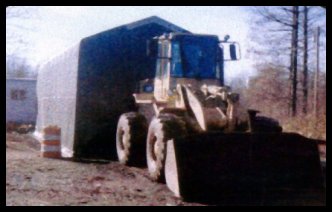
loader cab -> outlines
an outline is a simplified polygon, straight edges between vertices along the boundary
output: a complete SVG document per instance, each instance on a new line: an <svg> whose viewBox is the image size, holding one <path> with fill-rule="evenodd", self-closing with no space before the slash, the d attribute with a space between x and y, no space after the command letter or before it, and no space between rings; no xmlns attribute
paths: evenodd
<svg viewBox="0 0 332 212"><path fill-rule="evenodd" d="M224 49L220 46L220 42L217 36L188 34L180 33L172 33L168 34L165 34L149 42L148 49L149 55L156 58L156 72L154 82L154 97L160 101L167 101L168 97L172 95L176 88L176 84L189 84L199 86L203 84L211 84L223 86L224 84L224 73L223 69L224 65ZM236 52L233 52L233 59Z"/></svg>

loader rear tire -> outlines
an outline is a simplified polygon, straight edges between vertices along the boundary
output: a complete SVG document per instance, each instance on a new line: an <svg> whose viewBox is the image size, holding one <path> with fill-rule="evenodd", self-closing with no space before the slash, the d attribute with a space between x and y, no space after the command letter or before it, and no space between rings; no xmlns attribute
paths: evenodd
<svg viewBox="0 0 332 212"><path fill-rule="evenodd" d="M117 127L116 138L116 146L118 159L121 164L128 165L138 165L146 161L142 162L143 158L145 161L145 153L144 155L145 147L145 142L147 130L147 122L144 116L138 113L134 112L125 113L120 116Z"/></svg>
<svg viewBox="0 0 332 212"><path fill-rule="evenodd" d="M174 115L170 114L162 114L161 116L153 118L150 124L147 137L146 151L146 155L149 174L150 174L150 178L154 181L164 183L165 181L165 176L164 172L166 155L167 154L166 149L167 141L183 135L186 132L185 127L185 123L179 118Z"/></svg>
<svg viewBox="0 0 332 212"><path fill-rule="evenodd" d="M282 127L280 126L278 121L272 118L270 118L262 116L259 116L255 117L254 127L254 131L257 132L268 132L281 133L282 131Z"/></svg>

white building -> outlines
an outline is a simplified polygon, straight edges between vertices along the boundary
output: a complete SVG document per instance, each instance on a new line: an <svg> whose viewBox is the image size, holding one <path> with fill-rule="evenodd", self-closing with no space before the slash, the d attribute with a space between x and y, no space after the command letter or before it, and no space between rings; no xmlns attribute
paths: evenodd
<svg viewBox="0 0 332 212"><path fill-rule="evenodd" d="M29 123L36 123L37 107L36 84L36 79L26 79L14 78L6 79L6 122Z"/></svg>

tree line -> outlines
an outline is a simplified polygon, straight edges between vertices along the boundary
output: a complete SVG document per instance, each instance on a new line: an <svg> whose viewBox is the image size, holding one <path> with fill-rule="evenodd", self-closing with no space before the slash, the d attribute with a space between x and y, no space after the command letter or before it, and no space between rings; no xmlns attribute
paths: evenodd
<svg viewBox="0 0 332 212"><path fill-rule="evenodd" d="M327 128L319 124L326 121L326 60L326 18L326 12L324 8L313 6L274 6L267 7L255 7L251 10L255 16L250 24L252 28L249 39L252 44L249 52L251 56L256 62L255 66L257 74L249 80L247 87L241 89L243 100L250 107L254 107L271 116L283 121L285 123L293 123L293 125L310 124L315 131L318 128ZM324 131L326 129L318 129Z"/></svg>

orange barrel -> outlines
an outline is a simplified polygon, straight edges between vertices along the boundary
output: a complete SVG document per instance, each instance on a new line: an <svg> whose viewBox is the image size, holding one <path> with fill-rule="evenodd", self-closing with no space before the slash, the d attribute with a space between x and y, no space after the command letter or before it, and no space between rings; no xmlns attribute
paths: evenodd
<svg viewBox="0 0 332 212"><path fill-rule="evenodd" d="M61 141L60 143L61 135L61 130L59 127L55 126L49 126L45 128L44 127L41 143L41 157L54 158L61 158Z"/></svg>

